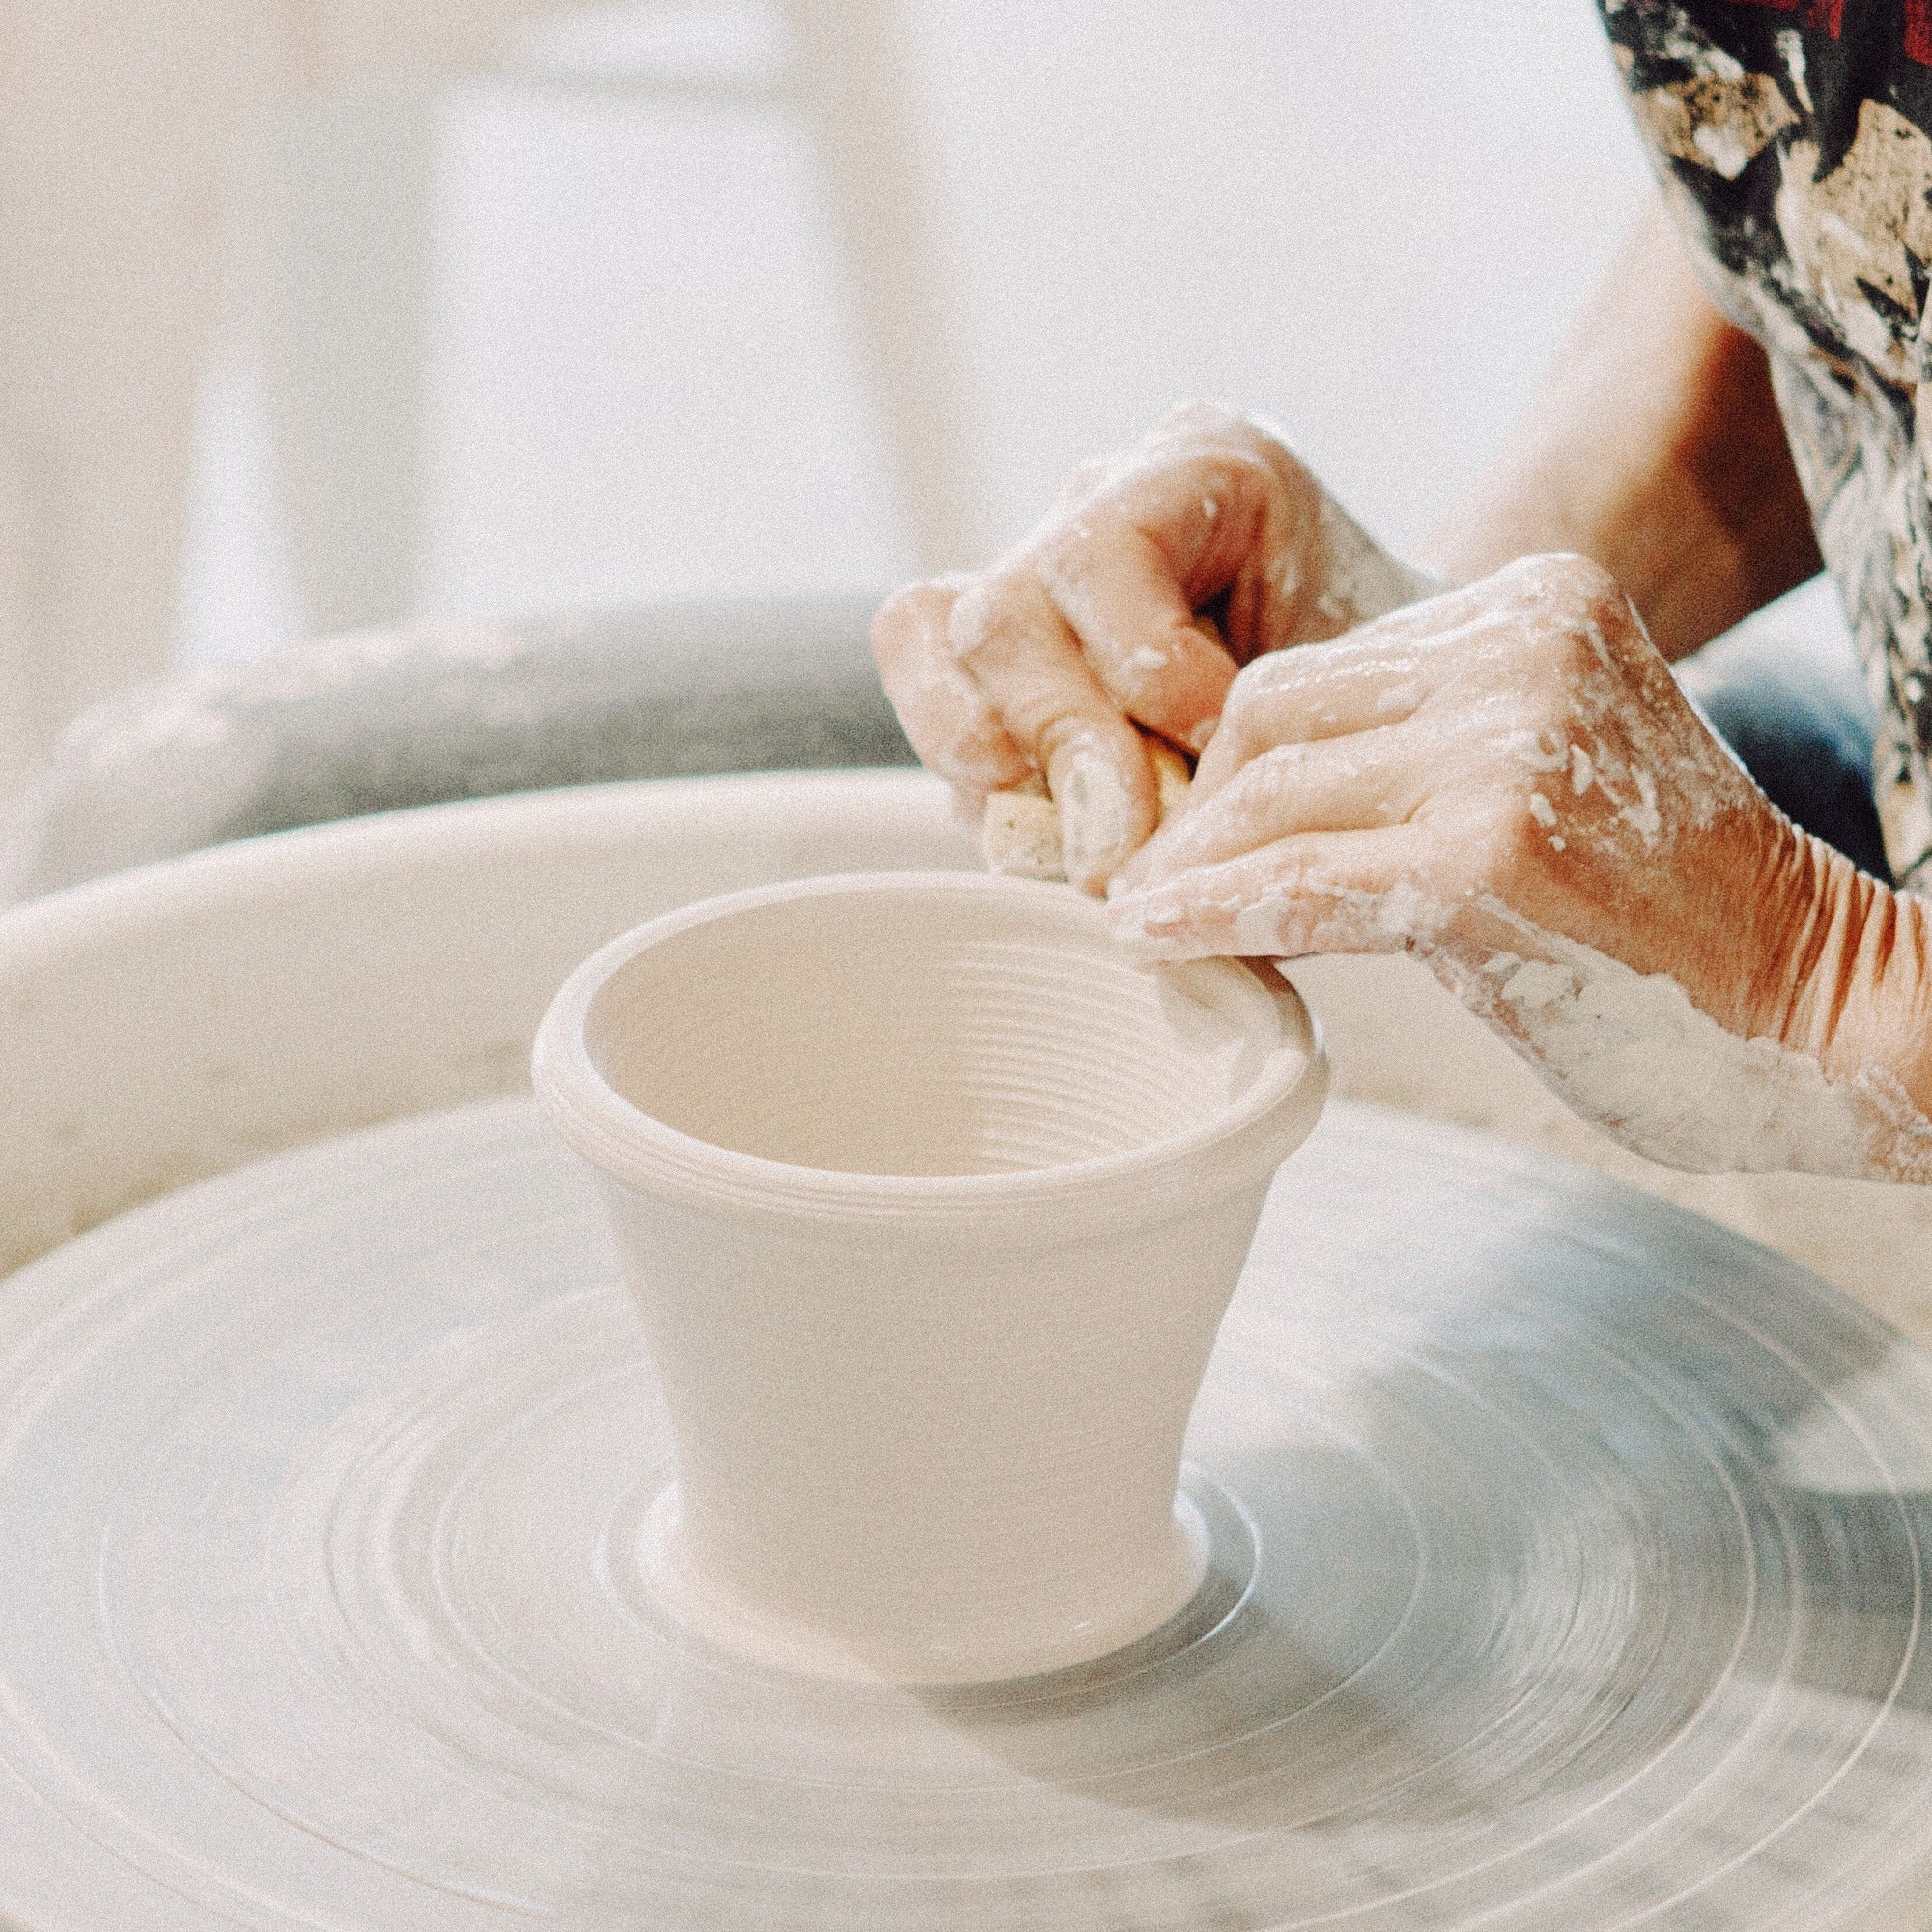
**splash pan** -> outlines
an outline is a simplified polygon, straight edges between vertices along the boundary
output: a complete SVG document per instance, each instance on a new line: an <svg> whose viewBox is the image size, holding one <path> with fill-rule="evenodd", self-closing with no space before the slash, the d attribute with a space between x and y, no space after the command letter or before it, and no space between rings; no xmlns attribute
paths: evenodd
<svg viewBox="0 0 1932 1932"><path fill-rule="evenodd" d="M762 1667L690 1635L654 1588L648 1525L668 1476L667 1429L588 1179L521 1103L495 1103L314 1146L141 1208L22 1271L0 1299L0 1917L26 1927L482 1927L1107 1928L1765 1928L1921 1923L1932 1857L1932 1684L1920 1639L1932 1363L1804 1271L1677 1208L1457 1130L1339 1102L1279 1181L1195 1412L1186 1483L1213 1550L1194 1602L1130 1649L1063 1673L963 1689L825 1681Z"/></svg>

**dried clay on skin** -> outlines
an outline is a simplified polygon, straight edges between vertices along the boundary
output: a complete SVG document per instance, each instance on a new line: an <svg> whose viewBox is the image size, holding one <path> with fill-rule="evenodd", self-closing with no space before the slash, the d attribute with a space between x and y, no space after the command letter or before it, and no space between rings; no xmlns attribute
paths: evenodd
<svg viewBox="0 0 1932 1932"><path fill-rule="evenodd" d="M1566 1104L1640 1153L1680 1168L1932 1179L1932 1125L1884 1066L1827 1067L1774 1037L1746 1038L1742 1006L1733 1032L1697 1001L1705 982L1638 969L1597 948L1610 935L1647 931L1671 942L1644 963L1719 959L1714 981L1720 996L1749 888L1736 868L1766 877L1794 833L1694 715L1631 612L1619 631L1610 586L1577 559L1527 559L1488 582L1477 622L1445 598L1421 661L1431 689L1408 738L1378 741L1397 801L1415 805L1398 826L1366 786L1347 795L1346 825L1386 828L1371 875L1350 882L1322 876L1326 856L1303 860L1291 842L1312 827L1295 793L1300 766L1254 756L1212 791L1219 756L1210 751L1204 800L1166 847L1167 870L1114 900L1116 933L1159 957L1407 951L1516 1049ZM1378 652L1404 640L1410 619L1395 616L1360 650Z"/></svg>
<svg viewBox="0 0 1932 1932"><path fill-rule="evenodd" d="M1769 1038L1743 1039L1704 1013L1667 973L1644 974L1581 945L1544 935L1538 945L1548 958L1497 952L1478 972L1438 958L1429 963L1468 1004L1493 1020L1565 1103L1633 1150L1663 1164L1694 1171L1797 1170L1853 1178L1932 1179L1932 1127L1889 1074L1868 1067L1850 1080L1831 1079L1816 1060Z"/></svg>
<svg viewBox="0 0 1932 1932"><path fill-rule="evenodd" d="M1526 952L1494 952L1473 967L1432 939L1443 922L1413 888L1399 888L1362 906L1388 951L1409 951L1510 1044L1566 1105L1636 1152L1665 1165L1696 1172L1800 1171L1860 1179L1932 1181L1932 1126L1889 1072L1869 1066L1848 1081L1831 1078L1816 1060L1768 1038L1742 1039L1703 1012L1667 973L1643 974L1588 947L1548 934L1525 932ZM1265 900L1236 918L1228 942L1231 952L1257 956L1274 950L1282 908ZM1116 904L1116 932L1131 945L1135 936ZM1506 909L1491 901L1485 913L1520 924Z"/></svg>

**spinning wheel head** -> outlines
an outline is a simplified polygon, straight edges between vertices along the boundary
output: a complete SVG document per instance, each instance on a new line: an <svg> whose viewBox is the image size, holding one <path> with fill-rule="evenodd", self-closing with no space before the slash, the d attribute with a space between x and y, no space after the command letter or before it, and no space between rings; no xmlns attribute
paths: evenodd
<svg viewBox="0 0 1932 1932"><path fill-rule="evenodd" d="M521 1102L425 1118L318 1145L175 1195L99 1229L9 1279L0 1314L0 1908L31 1932L213 1932L236 1925L489 1932L513 1924L684 1932L1152 1932L1350 1927L1351 1932L1921 1932L1932 1889L1932 1665L1922 1637L1932 1474L1932 1363L1804 1270L1667 1205L1436 1124L1335 1102L1270 1197L1189 1428L1184 1484L1214 1555L1181 1613L1106 1659L1021 1681L926 1688L773 1670L693 1634L653 1571L649 1524L672 1478L670 1420L589 1177Z"/></svg>

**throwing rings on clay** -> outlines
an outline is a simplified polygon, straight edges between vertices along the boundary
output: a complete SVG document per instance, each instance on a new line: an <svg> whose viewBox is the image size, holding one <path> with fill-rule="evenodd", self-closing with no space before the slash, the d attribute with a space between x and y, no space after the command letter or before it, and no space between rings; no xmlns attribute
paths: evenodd
<svg viewBox="0 0 1932 1932"><path fill-rule="evenodd" d="M1206 1575L1209 1538L1179 1477L1189 1415L1276 1172L1316 1123L1327 1090L1327 1059L1300 996L1278 976L1219 959L1150 972L1123 956L1095 902L1062 886L952 873L871 874L788 882L704 900L622 934L572 974L539 1026L531 1065L536 1098L553 1127L599 1175L673 1438L678 1476L652 1527L661 1597L682 1602L700 1633L791 1668L927 1684L1012 1679L1091 1662L1151 1633L1193 1600Z"/></svg>
<svg viewBox="0 0 1932 1932"><path fill-rule="evenodd" d="M653 1595L645 1526L668 1478L667 1423L589 1177L521 1102L497 1102L327 1141L152 1203L24 1268L0 1303L0 1920L37 1932L246 1927L477 1932L482 1928L1694 1928L1699 1932L1920 1924L1932 1861L1932 1680L1922 1632L1932 1446L1932 1362L1804 1270L1672 1206L1454 1128L1339 1102L1279 1178L1194 1412L1186 1487L1211 1540L1206 1581L1177 1617L1123 1651L1060 1673L963 1689L842 1682L771 1669L691 1635Z"/></svg>

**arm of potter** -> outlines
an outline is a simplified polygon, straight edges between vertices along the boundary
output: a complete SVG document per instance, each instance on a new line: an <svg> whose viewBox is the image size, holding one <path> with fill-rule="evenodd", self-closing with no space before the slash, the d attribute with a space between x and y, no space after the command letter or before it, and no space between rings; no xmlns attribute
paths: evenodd
<svg viewBox="0 0 1932 1932"><path fill-rule="evenodd" d="M1719 312L1697 278L1661 195L1640 217L1595 296L1574 322L1511 441L1429 540L1422 561L1452 583L1471 583L1524 554L1576 552L1607 568L1634 603L1655 644L1667 659L1680 659L1822 568L1808 508L1784 435L1765 351Z"/></svg>
<svg viewBox="0 0 1932 1932"><path fill-rule="evenodd" d="M1065 881L1059 810L1043 780L1036 776L1022 786L991 793L986 800L981 835L982 853L988 869L996 874L1054 881ZM1191 766L1183 754L1164 740L1144 734L1156 783L1158 823L1165 823L1185 803L1191 781Z"/></svg>

